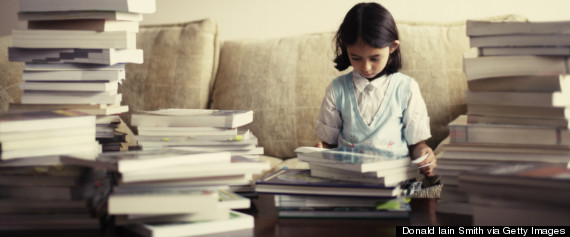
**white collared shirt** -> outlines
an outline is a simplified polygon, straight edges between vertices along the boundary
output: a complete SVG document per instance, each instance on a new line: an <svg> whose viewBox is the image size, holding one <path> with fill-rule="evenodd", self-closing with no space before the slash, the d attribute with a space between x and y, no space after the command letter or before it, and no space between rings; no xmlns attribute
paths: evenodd
<svg viewBox="0 0 570 237"><path fill-rule="evenodd" d="M408 144L412 145L425 140L431 137L429 122L429 118L426 106L421 94L419 86L415 80L411 80L407 102L407 107L404 114L403 119L405 126L403 133ZM354 86L354 91L360 113L367 124L371 124L383 100L389 84L388 76L383 76L371 81L371 82L353 70L352 75L352 79ZM342 120L336 106L336 102L332 83L327 87L318 118L315 131L318 138L324 142L330 144L337 144L340 131L342 128ZM371 86L371 101L367 101L370 103L362 112L363 99L363 95L367 86Z"/></svg>

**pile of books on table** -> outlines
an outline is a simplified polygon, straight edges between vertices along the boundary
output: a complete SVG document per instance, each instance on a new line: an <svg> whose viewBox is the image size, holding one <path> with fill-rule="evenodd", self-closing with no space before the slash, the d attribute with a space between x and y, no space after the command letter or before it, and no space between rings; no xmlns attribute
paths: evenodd
<svg viewBox="0 0 570 237"><path fill-rule="evenodd" d="M126 74L125 63L143 63L143 53L141 49L136 49L136 37L143 14L155 12L155 0L146 0L134 1L120 0L116 1L84 0L73 1L69 0L44 1L40 0L19 0L18 20L27 22L27 29L16 29L12 31L12 47L8 49L9 61L26 63L22 76L22 81L19 86L22 91L21 102L11 104L9 110L14 111L69 109L100 116L106 116L125 112L129 109L127 105L121 105L122 97L118 89ZM98 137L105 151L117 150L116 143L107 143L111 139L120 140L125 135L117 131ZM105 129L103 125L97 128Z"/></svg>
<svg viewBox="0 0 570 237"><path fill-rule="evenodd" d="M517 163L534 162L566 165L570 160L570 135L568 122L570 101L570 77L568 57L570 56L570 22L495 22L467 21L466 31L472 46L479 50L476 56L466 55L464 61L464 70L467 80L468 90L466 95L467 115L462 115L450 123L450 142L443 147L435 172L442 176L443 190L436 209L440 212L474 214L474 220L481 220L480 215L486 215L476 211L482 202L473 202L471 193L479 193L481 186L476 189L463 187L462 174L500 163ZM527 187L516 187L522 190Z"/></svg>
<svg viewBox="0 0 570 237"><path fill-rule="evenodd" d="M86 115L72 110L57 110L53 111L37 111L21 113L0 114L0 229L18 229L41 228L47 229L60 228L99 228L99 209L106 198L106 194L110 187L107 181L105 172L74 165L66 165L61 162L61 156L72 154L82 160L93 160L102 151L95 137L95 115Z"/></svg>
<svg viewBox="0 0 570 237"><path fill-rule="evenodd" d="M296 150L300 161L309 162L310 169L284 169L256 181L256 192L261 193L270 193L275 195L275 203L278 208L279 217L288 218L408 218L410 207L403 194L401 184L405 181L415 178L418 173L417 167L411 165L410 157L394 157L390 155L366 150L337 148L333 149L321 149L309 147L301 147Z"/></svg>
<svg viewBox="0 0 570 237"><path fill-rule="evenodd" d="M144 150L157 149L170 147L174 147L190 151L203 152L228 152L237 159L258 161L263 152L263 147L258 145L258 139L245 127L249 124L253 122L253 111L249 110L225 110L203 109L160 109L152 111L139 111L132 114L131 119L131 124L134 128L138 145ZM240 192L245 194L247 192L252 193L253 189L251 183L239 185L231 185L232 190Z"/></svg>
<svg viewBox="0 0 570 237"><path fill-rule="evenodd" d="M234 209L246 209L250 207L250 200L230 190L229 185L248 183L252 175L257 174L269 169L268 163L246 159L242 160L228 152L200 152L174 148L160 148L147 150L103 153L94 160L89 161L71 156L62 157L63 163L105 169L114 173L113 189L108 199L107 206L107 211L115 224L126 228L145 236L172 236L173 232L179 236L190 236L217 233L227 234L231 231L248 231L250 235L254 224L252 216L234 211Z"/></svg>

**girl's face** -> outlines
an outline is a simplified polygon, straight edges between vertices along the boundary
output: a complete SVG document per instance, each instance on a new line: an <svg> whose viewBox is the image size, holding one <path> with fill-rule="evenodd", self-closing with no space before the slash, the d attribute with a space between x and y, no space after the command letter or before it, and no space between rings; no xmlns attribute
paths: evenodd
<svg viewBox="0 0 570 237"><path fill-rule="evenodd" d="M389 58L390 53L394 52L397 48L399 44L399 41L395 41L389 46L381 48L376 48L372 47L365 43L359 40L353 45L347 46L347 50L350 62L354 69L364 77L368 79L372 79L376 77L386 66Z"/></svg>

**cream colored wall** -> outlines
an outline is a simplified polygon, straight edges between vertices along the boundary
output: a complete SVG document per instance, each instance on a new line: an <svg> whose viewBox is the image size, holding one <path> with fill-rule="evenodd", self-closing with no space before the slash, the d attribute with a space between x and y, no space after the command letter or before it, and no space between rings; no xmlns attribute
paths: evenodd
<svg viewBox="0 0 570 237"><path fill-rule="evenodd" d="M301 34L305 33L336 30L344 15L358 0L157 0L157 12L144 17L142 24L150 24L169 23L202 19L207 17L215 19L219 25L221 39L250 38L269 38ZM566 0L422 0L384 0L377 1L389 9L397 20L442 22L509 14L522 14L536 21L559 20L570 20L568 12L570 1ZM0 0L0 35L10 34L11 29L25 26L16 20L17 0Z"/></svg>

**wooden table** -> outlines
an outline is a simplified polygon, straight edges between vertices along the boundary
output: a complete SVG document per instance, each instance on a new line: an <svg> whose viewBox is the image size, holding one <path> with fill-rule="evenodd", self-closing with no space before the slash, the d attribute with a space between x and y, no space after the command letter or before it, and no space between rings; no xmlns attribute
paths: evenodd
<svg viewBox="0 0 570 237"><path fill-rule="evenodd" d="M435 212L437 201L436 199L413 199L411 203L412 211L409 219L281 219L277 218L277 210L274 204L273 195L261 194L252 200L252 209L243 211L255 217L255 227L252 234L251 232L241 233L237 235L228 235L234 237L247 237L251 236L260 237L272 237L276 236L283 237L309 237L324 236L328 237L343 236L357 237L362 236L396 236L396 226L467 226L472 225L472 220L471 216L444 214ZM0 230L0 236L28 237L29 236L47 236L70 237L80 236L84 237L133 236L137 236L129 232L119 228L117 229L89 230L62 230L4 231Z"/></svg>

